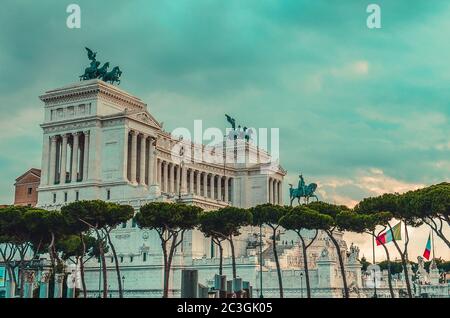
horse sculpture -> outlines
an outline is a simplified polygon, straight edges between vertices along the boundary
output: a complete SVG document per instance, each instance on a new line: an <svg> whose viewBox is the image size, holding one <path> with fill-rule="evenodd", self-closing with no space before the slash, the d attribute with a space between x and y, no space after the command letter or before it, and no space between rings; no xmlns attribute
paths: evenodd
<svg viewBox="0 0 450 318"><path fill-rule="evenodd" d="M120 84L120 77L122 73L119 67L117 66L113 68L111 72L109 72L105 73L102 77L102 80L106 82L111 82L109 83L114 84L114 82L118 82L116 83Z"/></svg>
<svg viewBox="0 0 450 318"><path fill-rule="evenodd" d="M84 75L79 76L80 80L89 80L99 78L106 82L110 82L112 85L116 82L120 85L120 77L122 73L118 66L114 67L112 71L108 73L108 68L110 64L109 62L104 63L100 69L100 62L96 60L96 55L97 53L93 51L86 47L86 50L88 54L88 58L91 62L89 67L85 69Z"/></svg>
<svg viewBox="0 0 450 318"><path fill-rule="evenodd" d="M309 198L315 198L317 202L318 201L318 197L314 193L317 188L317 184L315 183L310 183L309 185L305 185L305 183L302 175L298 176L300 178L298 186L298 188L293 188L293 184L289 184L290 188L289 187L290 197L290 206L292 206L293 201L296 197L298 200L298 204L300 204L300 200L303 196L305 204L309 203Z"/></svg>

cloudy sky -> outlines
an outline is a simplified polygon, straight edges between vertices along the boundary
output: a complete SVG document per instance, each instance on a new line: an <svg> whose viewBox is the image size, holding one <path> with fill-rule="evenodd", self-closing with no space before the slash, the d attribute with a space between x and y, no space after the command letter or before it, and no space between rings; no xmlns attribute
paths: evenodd
<svg viewBox="0 0 450 318"><path fill-rule="evenodd" d="M225 128L224 112L231 114L247 126L280 128L281 163L288 171L286 183L297 183L298 172L303 172L307 182L318 182L320 199L351 206L364 197L395 191L399 192L443 181L450 181L450 42L447 37L450 26L450 2L419 0L374 1L382 8L382 29L370 30L366 25L368 1L279 0L177 1L28 1L3 1L0 16L0 203L12 203L14 179L29 168L40 166L42 138L39 125L43 119L42 104L37 97L45 91L77 81L87 64L84 46L98 51L97 58L120 66L123 71L121 87L144 100L152 114L169 130L179 127L192 127L194 119L202 119L204 126ZM81 6L81 29L68 29L66 7L71 2ZM424 250L428 229L414 229L410 255L414 258ZM365 255L370 255L370 239L349 235L348 239L360 245ZM438 239L436 245L441 256L450 258L448 250Z"/></svg>

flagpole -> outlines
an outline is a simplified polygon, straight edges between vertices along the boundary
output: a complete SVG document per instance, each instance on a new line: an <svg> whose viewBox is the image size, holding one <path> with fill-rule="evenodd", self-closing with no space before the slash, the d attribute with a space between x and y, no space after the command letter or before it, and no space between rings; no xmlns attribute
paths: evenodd
<svg viewBox="0 0 450 318"><path fill-rule="evenodd" d="M433 256L432 258L434 261L435 257L435 252L434 235L433 230L431 230L432 244L432 248Z"/></svg>
<svg viewBox="0 0 450 318"><path fill-rule="evenodd" d="M373 263L375 266L375 238L374 236L372 241L373 255Z"/></svg>

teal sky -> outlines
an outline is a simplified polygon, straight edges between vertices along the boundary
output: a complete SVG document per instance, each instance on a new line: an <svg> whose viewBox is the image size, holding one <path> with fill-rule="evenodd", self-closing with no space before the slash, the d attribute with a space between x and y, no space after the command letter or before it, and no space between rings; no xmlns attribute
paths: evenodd
<svg viewBox="0 0 450 318"><path fill-rule="evenodd" d="M363 197L393 191L401 191L450 179L450 40L450 2L445 0L345 1L302 0L154 1L16 1L2 1L0 23L0 203L12 203L14 179L29 168L40 166L42 137L39 125L43 119L43 108L38 96L47 90L77 81L87 64L84 46L98 51L97 58L120 66L123 71L121 87L148 102L149 111L170 130L182 126L191 128L195 119L203 119L204 126L226 128L224 113L231 114L247 126L280 128L281 163L288 171L287 182L296 183L298 172L303 172L307 182L318 182L321 199L352 205ZM382 8L382 29L372 31L366 27L366 6L374 1ZM66 8L69 3L78 3L82 11L81 29L68 29Z"/></svg>

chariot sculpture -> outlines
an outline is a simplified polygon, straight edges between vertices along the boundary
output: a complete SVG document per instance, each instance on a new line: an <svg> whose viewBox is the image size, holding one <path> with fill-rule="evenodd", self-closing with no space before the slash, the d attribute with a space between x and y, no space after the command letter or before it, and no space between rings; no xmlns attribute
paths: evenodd
<svg viewBox="0 0 450 318"><path fill-rule="evenodd" d="M300 199L304 197L304 203L309 203L310 198L315 198L318 202L318 198L316 194L314 193L317 188L317 184L315 183L311 183L307 185L306 185L302 174L300 174L299 177L298 188L293 188L293 184L289 184L290 202L290 206L292 206L293 200L297 198L298 200L298 204L301 204Z"/></svg>
<svg viewBox="0 0 450 318"><path fill-rule="evenodd" d="M90 66L86 68L84 74L79 77L81 82L81 80L101 79L106 82L113 84L116 82L120 85L120 77L122 73L119 67L115 66L112 70L108 72L108 69L110 65L109 61L105 63L99 68L101 63L96 60L97 53L93 51L86 47L87 55L88 53L88 58L91 62L90 61Z"/></svg>
<svg viewBox="0 0 450 318"><path fill-rule="evenodd" d="M236 140L237 139L244 139L248 142L250 140L252 133L253 135L253 131L251 128L243 127L240 126L236 127L236 120L230 116L226 114L225 115L225 116L227 120L231 125L232 126L232 130L228 136L228 138Z"/></svg>

